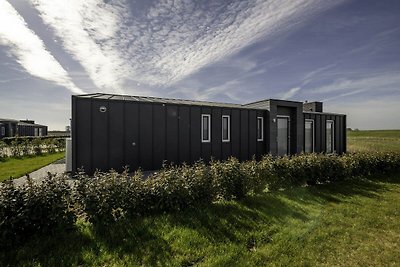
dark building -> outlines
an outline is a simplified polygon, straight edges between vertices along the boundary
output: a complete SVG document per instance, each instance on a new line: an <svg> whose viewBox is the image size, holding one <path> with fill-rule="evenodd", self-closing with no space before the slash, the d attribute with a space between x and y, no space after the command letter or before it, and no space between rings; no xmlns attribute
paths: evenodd
<svg viewBox="0 0 400 267"><path fill-rule="evenodd" d="M5 119L1 119L0 117L0 138L8 137L21 136L46 136L47 134L47 126L43 125L35 124L35 122L31 120L21 120Z"/></svg>
<svg viewBox="0 0 400 267"><path fill-rule="evenodd" d="M318 102L304 104L300 102L270 99L242 105L210 102L148 97L101 94L72 96L72 171L82 168L88 173L92 173L97 169L105 171L111 169L119 171L126 165L131 169L154 170L161 168L164 161L176 163L192 163L200 159L208 161L212 158L223 160L233 156L243 161L255 157L259 159L263 154L287 155L305 152L346 153L346 116L341 114L322 113L322 103Z"/></svg>

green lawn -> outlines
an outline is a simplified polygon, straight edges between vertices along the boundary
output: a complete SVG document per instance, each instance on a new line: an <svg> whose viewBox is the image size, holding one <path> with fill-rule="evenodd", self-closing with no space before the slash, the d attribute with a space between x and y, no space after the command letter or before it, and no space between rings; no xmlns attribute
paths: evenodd
<svg viewBox="0 0 400 267"><path fill-rule="evenodd" d="M348 151L391 151L400 152L400 130L371 130L369 131L348 131Z"/></svg>
<svg viewBox="0 0 400 267"><path fill-rule="evenodd" d="M3 161L0 161L0 182L9 179L10 177L17 178L29 173L60 159L65 156L65 152L59 152L61 153L49 154L41 156L37 156L17 158L8 158Z"/></svg>
<svg viewBox="0 0 400 267"><path fill-rule="evenodd" d="M395 175L374 180L366 179L351 183L325 185L297 188L291 190L268 193L237 202L233 201L220 203L186 212L139 218L126 223L101 229L97 229L87 223L79 222L76 230L36 239L19 248L0 252L0 265L23 266L153 266L161 265L182 266L264 266L268 264L282 266L394 266L400 262L400 177Z"/></svg>

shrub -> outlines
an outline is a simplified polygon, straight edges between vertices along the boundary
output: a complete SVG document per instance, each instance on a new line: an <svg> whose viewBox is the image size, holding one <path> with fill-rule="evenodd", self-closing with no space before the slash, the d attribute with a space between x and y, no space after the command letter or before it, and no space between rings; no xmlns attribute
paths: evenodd
<svg viewBox="0 0 400 267"><path fill-rule="evenodd" d="M58 229L72 227L75 222L75 213L72 207L73 201L71 194L72 190L63 177L55 177L49 173L47 179L40 183L34 183L28 176L28 181L22 186L15 186L12 181L5 182L0 187L0 246L11 246L39 233L51 233Z"/></svg>
<svg viewBox="0 0 400 267"><path fill-rule="evenodd" d="M135 173L131 178L128 174L127 168L121 175L113 170L108 173L96 172L92 178L82 173L78 174L77 178L79 182L77 188L77 193L78 205L87 217L90 222L104 225L135 215L142 214L149 210L149 189L144 186L144 182L140 179L142 175L140 171Z"/></svg>
<svg viewBox="0 0 400 267"><path fill-rule="evenodd" d="M241 198L245 196L247 192L244 179L244 175L241 170L241 165L239 161L235 158L231 157L226 161L222 162L212 160L210 164L210 173L212 181L212 184L216 198L229 200L235 198Z"/></svg>
<svg viewBox="0 0 400 267"><path fill-rule="evenodd" d="M0 160L5 159L3 158L7 157L7 150L6 152L7 146L5 142L4 144L4 142L0 140Z"/></svg>

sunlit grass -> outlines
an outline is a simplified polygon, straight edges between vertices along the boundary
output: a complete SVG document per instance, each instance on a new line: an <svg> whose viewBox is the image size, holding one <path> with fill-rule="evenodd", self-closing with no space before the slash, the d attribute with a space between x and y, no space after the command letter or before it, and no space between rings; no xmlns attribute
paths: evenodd
<svg viewBox="0 0 400 267"><path fill-rule="evenodd" d="M0 181L8 180L10 177L17 178L34 171L38 169L62 158L65 156L65 152L59 152L61 153L47 154L40 156L36 156L16 158L7 158L0 162Z"/></svg>
<svg viewBox="0 0 400 267"><path fill-rule="evenodd" d="M375 130L371 131L347 131L348 139L348 151L354 152L361 151L389 151L400 152L400 130Z"/></svg>

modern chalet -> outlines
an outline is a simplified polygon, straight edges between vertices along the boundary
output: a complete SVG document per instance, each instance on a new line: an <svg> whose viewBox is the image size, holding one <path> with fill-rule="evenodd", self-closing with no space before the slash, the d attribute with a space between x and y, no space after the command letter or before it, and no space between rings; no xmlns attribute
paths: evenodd
<svg viewBox="0 0 400 267"><path fill-rule="evenodd" d="M48 127L44 125L36 124L35 121L31 120L24 120L4 119L0 118L0 138L19 136L45 136L47 135Z"/></svg>
<svg viewBox="0 0 400 267"><path fill-rule="evenodd" d="M292 101L269 99L247 104L233 104L150 97L101 94L93 94L72 96L72 171L82 168L88 173L93 173L96 169L104 171L112 169L119 171L125 166L129 166L130 170L156 170L161 168L164 161L176 163L192 163L200 159L208 161L212 158L223 160L233 156L243 161L254 157L258 159L265 154L277 156L301 153L346 153L346 115L323 112L322 102L305 103Z"/></svg>

